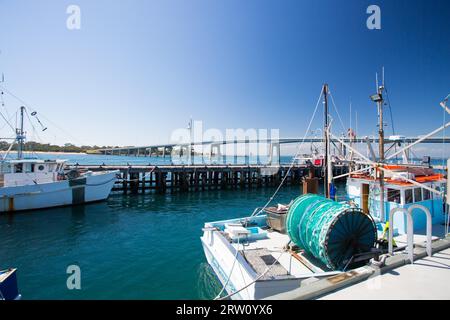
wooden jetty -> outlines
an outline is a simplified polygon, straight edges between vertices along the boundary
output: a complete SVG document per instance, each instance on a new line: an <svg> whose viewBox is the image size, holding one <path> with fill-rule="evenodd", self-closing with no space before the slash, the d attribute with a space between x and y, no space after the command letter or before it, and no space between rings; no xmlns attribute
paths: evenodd
<svg viewBox="0 0 450 320"><path fill-rule="evenodd" d="M179 192L249 188L258 188L270 186L277 186L284 178L287 185L300 185L302 178L307 176L312 169L316 177L322 177L322 168L309 166L305 164L296 164L289 171L290 165L279 165L275 166L261 165L150 165L117 166L109 165L77 165L76 167L81 170L101 171L108 170L120 170L120 176L113 189L114 193L133 194L152 192L162 193L169 192ZM346 173L349 168L345 165L335 165L333 170L335 175Z"/></svg>

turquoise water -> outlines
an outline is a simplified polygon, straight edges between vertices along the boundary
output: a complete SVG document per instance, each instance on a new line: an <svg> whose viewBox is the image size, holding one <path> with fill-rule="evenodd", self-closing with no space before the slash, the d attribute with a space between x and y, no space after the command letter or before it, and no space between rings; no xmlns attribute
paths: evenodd
<svg viewBox="0 0 450 320"><path fill-rule="evenodd" d="M273 187L264 189L209 191L160 195L155 194L137 195L113 195L105 202L88 205L26 212L13 215L0 215L0 268L17 267L20 290L24 299L212 299L220 290L220 286L206 262L200 242L201 230L205 222L233 218L251 214L255 207L263 205L274 191ZM81 269L81 290L69 291L66 285L67 277L66 270L69 265L78 265ZM288 202L300 193L300 187L284 187L275 201Z"/></svg>
<svg viewBox="0 0 450 320"><path fill-rule="evenodd" d="M20 290L24 299L212 299L220 290L220 286L205 259L200 242L201 230L205 222L240 217L251 214L255 207L262 206L273 193L274 188L259 189L208 191L159 195L155 194L137 195L113 195L105 202L81 206L34 211L12 215L0 215L0 269L17 266ZM131 164L154 162L154 158L140 158L70 155L69 160L73 163L107 163L124 164L123 158ZM67 277L66 270L69 265L78 265L81 269L81 290L68 290L66 285ZM300 194L300 186L282 188L275 202L286 203ZM344 193L344 186L338 186L339 195Z"/></svg>
<svg viewBox="0 0 450 320"><path fill-rule="evenodd" d="M215 297L220 288L204 257L200 241L204 222L250 215L256 206L261 206L271 193L271 189L211 191L181 194L124 196L112 196L106 202L82 206L43 210L0 217L0 269L13 266L18 268L19 286L24 299L209 299ZM81 291L69 291L66 286L66 267L74 264L81 268ZM299 188L288 187L280 192L279 201L285 202L299 194Z"/></svg>
<svg viewBox="0 0 450 320"><path fill-rule="evenodd" d="M189 159L177 157L147 157L123 156L74 154L43 154L30 153L26 154L26 158L36 158L48 160L61 159L68 160L69 164L90 165L99 165L103 164L108 165L168 165L172 164L179 165L185 165L190 164ZM225 158L225 162L220 158L214 157L210 159L208 156L194 156L192 162L197 165L208 164L264 164L268 163L268 157L247 157L239 156L235 158L233 156ZM290 163L292 160L292 156L280 156L280 162L284 164ZM15 158L17 155L13 151L7 158Z"/></svg>

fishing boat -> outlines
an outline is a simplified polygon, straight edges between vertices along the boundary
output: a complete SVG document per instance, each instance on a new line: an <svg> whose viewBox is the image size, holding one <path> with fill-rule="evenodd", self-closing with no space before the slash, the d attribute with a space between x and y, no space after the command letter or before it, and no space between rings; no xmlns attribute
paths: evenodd
<svg viewBox="0 0 450 320"><path fill-rule="evenodd" d="M0 213L20 211L81 204L105 200L109 195L120 171L93 172L89 171L82 172L75 167L68 166L66 160L53 160L25 159L23 153L26 136L24 130L24 115L26 109L23 105L20 109L20 128L16 128L16 136L9 149L0 161ZM17 142L17 157L12 159L8 153Z"/></svg>
<svg viewBox="0 0 450 320"><path fill-rule="evenodd" d="M315 297L328 286L338 290L341 282L358 274L359 267L374 265L378 267L395 254L406 254L411 264L414 260L414 233L426 229L426 253L432 255L432 232L440 233L444 223L447 229L439 235L444 238L448 233L446 184L447 180L445 176L429 167L405 163L393 165L389 160L432 135L450 126L450 122L436 130L386 157L384 148L383 101L383 85L377 87L377 95L371 97L377 103L379 118L379 152L378 161L368 158L351 145L331 133L327 105L328 85L323 85L322 96L325 109L324 134L324 196L313 194L303 194L288 204L268 207L279 188L264 207L255 209L254 214L234 219L205 223L201 240L206 259L222 285L222 289L215 299L242 299L249 300L270 298L294 290L298 290L323 279L328 279L328 283L317 286L304 296ZM331 168L330 144L331 138L341 143L358 157L350 163L350 172L333 178ZM347 178L346 186L347 196L341 201L334 200L334 180ZM450 109L446 105L448 98L440 104L450 114ZM398 243L407 235L407 245L403 246Z"/></svg>
<svg viewBox="0 0 450 320"><path fill-rule="evenodd" d="M21 296L18 289L17 276L17 269L9 269L5 270L0 270L0 300L20 300Z"/></svg>

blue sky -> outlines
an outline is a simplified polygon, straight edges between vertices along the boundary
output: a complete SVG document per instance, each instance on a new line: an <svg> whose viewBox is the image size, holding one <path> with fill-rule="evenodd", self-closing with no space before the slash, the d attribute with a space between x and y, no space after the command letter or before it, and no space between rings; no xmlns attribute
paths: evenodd
<svg viewBox="0 0 450 320"><path fill-rule="evenodd" d="M448 1L358 1L216 0L106 1L94 0L48 1L0 0L0 72L5 73L5 86L39 111L49 129L40 135L42 140L60 144L64 143L108 145L143 145L167 142L173 129L186 126L190 117L203 121L206 128L277 128L283 138L303 136L323 83L329 84L345 126L349 125L349 101L358 113L358 135L368 135L376 132L376 108L367 98L375 91L375 73L384 65L397 134L421 135L442 124L443 113L438 104L450 91L450 5ZM71 3L81 7L81 30L67 30L66 25L66 9ZM374 3L381 7L382 30L368 30L366 8ZM15 110L21 104L5 96L9 111ZM336 119L335 132L343 131ZM313 127L319 127L321 120L319 116Z"/></svg>

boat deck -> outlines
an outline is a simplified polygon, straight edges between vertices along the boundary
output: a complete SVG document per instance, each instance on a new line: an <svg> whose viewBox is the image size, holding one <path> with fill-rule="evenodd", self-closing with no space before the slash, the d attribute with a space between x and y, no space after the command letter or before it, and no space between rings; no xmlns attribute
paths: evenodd
<svg viewBox="0 0 450 320"><path fill-rule="evenodd" d="M257 274L263 274L270 266L270 270L260 280L277 279L284 279L302 277L316 273L320 273L324 272L323 270L312 263L301 253L292 253L284 249L289 242L289 236L275 231L269 231L266 238L247 242L243 244L232 243L232 245L239 250L242 255Z"/></svg>

